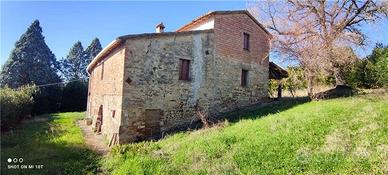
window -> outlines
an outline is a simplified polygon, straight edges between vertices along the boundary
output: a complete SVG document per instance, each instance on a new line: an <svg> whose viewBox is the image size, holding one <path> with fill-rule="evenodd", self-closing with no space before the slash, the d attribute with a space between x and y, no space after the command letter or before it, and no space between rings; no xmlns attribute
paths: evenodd
<svg viewBox="0 0 388 175"><path fill-rule="evenodd" d="M103 80L104 70L104 63L102 63L101 66L101 80Z"/></svg>
<svg viewBox="0 0 388 175"><path fill-rule="evenodd" d="M250 35L247 33L243 33L244 41L244 50L250 51L249 50L249 43Z"/></svg>
<svg viewBox="0 0 388 175"><path fill-rule="evenodd" d="M184 80L189 81L190 79L189 75L190 67L190 60L180 59L180 65L179 76L179 80Z"/></svg>
<svg viewBox="0 0 388 175"><path fill-rule="evenodd" d="M241 76L241 86L245 87L246 85L247 87L248 81L248 70L244 70L243 68Z"/></svg>

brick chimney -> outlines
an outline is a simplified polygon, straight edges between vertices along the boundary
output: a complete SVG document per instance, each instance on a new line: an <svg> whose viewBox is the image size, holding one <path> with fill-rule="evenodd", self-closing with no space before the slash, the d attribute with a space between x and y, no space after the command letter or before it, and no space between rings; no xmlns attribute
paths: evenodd
<svg viewBox="0 0 388 175"><path fill-rule="evenodd" d="M163 22L159 23L156 27L156 33L163 33L164 31L165 25L164 27Z"/></svg>

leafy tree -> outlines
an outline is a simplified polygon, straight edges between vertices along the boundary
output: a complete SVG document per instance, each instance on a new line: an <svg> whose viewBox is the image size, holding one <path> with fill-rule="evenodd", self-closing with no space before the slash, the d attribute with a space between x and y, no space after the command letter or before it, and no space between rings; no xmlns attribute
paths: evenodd
<svg viewBox="0 0 388 175"><path fill-rule="evenodd" d="M10 56L2 68L0 74L0 86L2 87L7 86L13 88L21 87L21 86L33 83L37 85L60 82L61 80L57 73L59 68L59 64L56 59L54 55L49 48L45 42L44 37L42 34L42 29L38 20L35 20L29 27L26 31L15 44L15 47L11 53Z"/></svg>
<svg viewBox="0 0 388 175"><path fill-rule="evenodd" d="M294 96L296 90L303 89L307 88L307 82L305 77L304 76L303 69L300 67L288 67L287 70L289 77L285 78L284 81L284 88L286 89Z"/></svg>
<svg viewBox="0 0 388 175"><path fill-rule="evenodd" d="M348 81L350 85L354 87L371 88L388 87L388 45L384 46L381 44L379 42L373 50L371 55L367 56L366 59L359 60L355 63L351 65L349 70L347 70L346 75L346 81Z"/></svg>
<svg viewBox="0 0 388 175"><path fill-rule="evenodd" d="M334 1L320 0L295 0L279 1L268 0L264 1L258 1L249 8L265 24L267 28L273 35L273 39L272 50L279 53L286 59L291 59L298 62L303 69L308 80L308 90L309 96L313 96L314 82L317 75L322 72L326 72L334 76L336 85L343 85L347 83L343 78L343 65L351 64L353 58L345 52L338 52L337 48L342 48L359 46L365 44L366 36L361 27L364 24L377 21L388 16L388 10L386 1L370 0L361 1L357 0L338 0Z"/></svg>

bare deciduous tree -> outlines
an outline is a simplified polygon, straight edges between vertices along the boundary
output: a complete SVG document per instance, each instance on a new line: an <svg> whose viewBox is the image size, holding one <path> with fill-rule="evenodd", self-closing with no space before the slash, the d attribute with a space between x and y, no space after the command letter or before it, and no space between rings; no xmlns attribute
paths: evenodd
<svg viewBox="0 0 388 175"><path fill-rule="evenodd" d="M348 49L344 52L344 48L351 48L364 45L366 37L360 29L361 24L375 21L388 16L388 5L387 1L380 1L366 0L362 1L356 0L335 0L331 1L321 0L297 0L277 1L271 0L263 1L262 0L248 4L248 9L275 35L272 46L273 51L278 52L286 58L295 60L303 67L305 74L308 79L308 91L311 96L313 92L313 83L317 73L324 71L335 76L337 85L341 85L345 83L341 75L341 68L343 64L347 64L354 59Z"/></svg>

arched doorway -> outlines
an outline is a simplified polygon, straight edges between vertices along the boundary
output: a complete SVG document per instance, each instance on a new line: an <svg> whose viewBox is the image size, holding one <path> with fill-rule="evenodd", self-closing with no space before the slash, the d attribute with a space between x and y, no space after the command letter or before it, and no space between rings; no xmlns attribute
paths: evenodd
<svg viewBox="0 0 388 175"><path fill-rule="evenodd" d="M103 123L103 105L100 105L98 112L98 114L95 125L96 130L94 130L98 133L101 133L101 127Z"/></svg>

